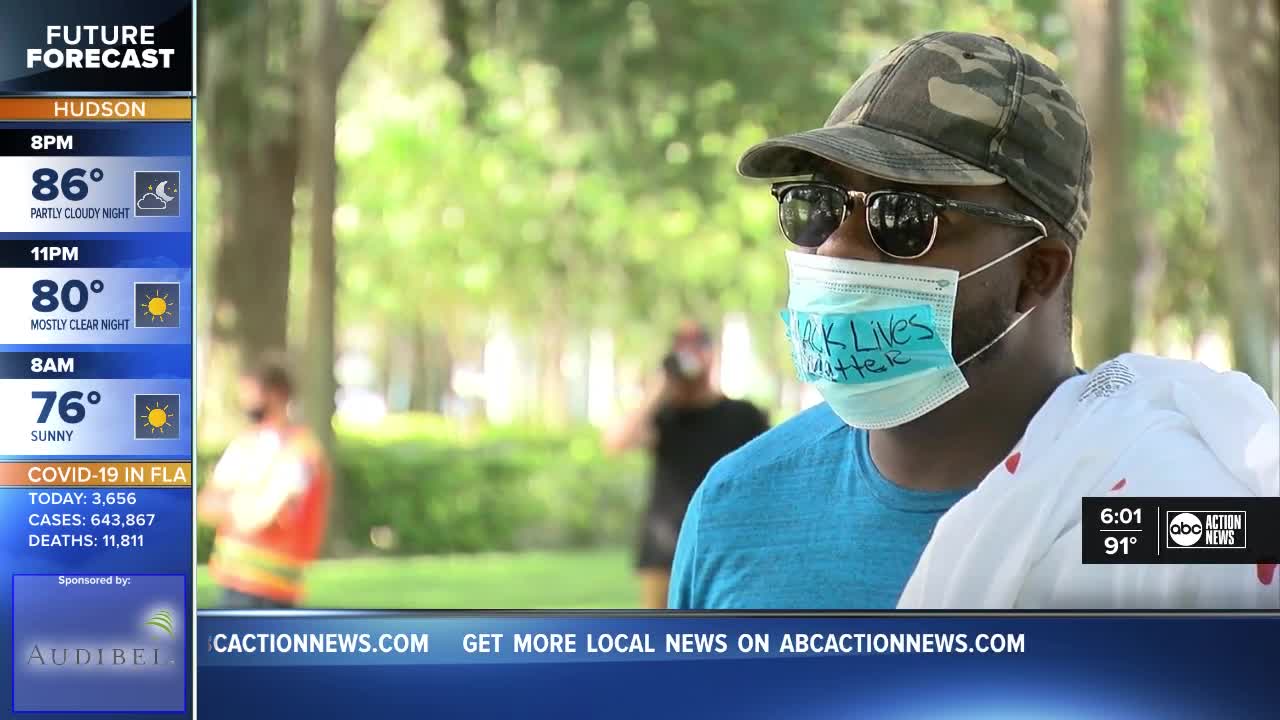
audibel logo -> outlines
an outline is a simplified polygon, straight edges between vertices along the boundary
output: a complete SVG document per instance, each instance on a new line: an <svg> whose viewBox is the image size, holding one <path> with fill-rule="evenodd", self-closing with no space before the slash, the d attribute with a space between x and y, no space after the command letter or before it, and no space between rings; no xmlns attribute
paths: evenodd
<svg viewBox="0 0 1280 720"><path fill-rule="evenodd" d="M1246 538L1246 519L1244 511L1183 511L1179 512L1168 512L1166 547L1170 549L1197 548L1242 549L1247 547Z"/></svg>
<svg viewBox="0 0 1280 720"><path fill-rule="evenodd" d="M173 638L173 616L168 610L160 610L150 617L143 625L155 627L162 631L169 636Z"/></svg>
<svg viewBox="0 0 1280 720"><path fill-rule="evenodd" d="M175 664L174 650L169 643L159 644L146 637L147 632L156 637L168 640L174 638L175 621L173 613L166 609L161 609L144 616L139 627L144 631L144 635L110 642L104 642L85 639L66 642L33 642L25 661L27 665L52 668L83 669L107 668L118 669L141 669Z"/></svg>
<svg viewBox="0 0 1280 720"><path fill-rule="evenodd" d="M114 713L185 712L185 679L187 675L186 578L181 575L69 575L15 575L13 581L13 711L18 712L109 712Z"/></svg>

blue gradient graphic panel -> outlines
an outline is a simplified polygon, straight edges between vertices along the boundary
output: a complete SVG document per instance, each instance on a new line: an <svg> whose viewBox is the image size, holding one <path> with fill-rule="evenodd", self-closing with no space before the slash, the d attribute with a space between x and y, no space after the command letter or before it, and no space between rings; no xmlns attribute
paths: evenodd
<svg viewBox="0 0 1280 720"><path fill-rule="evenodd" d="M120 3L50 0L37 3L0 3L0 115L0 150L0 567L13 590L2 594L6 653L0 718L41 712L43 717L150 717L157 713L190 717L193 703L190 633L194 624L192 503L194 280L194 146L192 89L194 12L189 0ZM167 69L81 69L49 66L85 25L153 27L157 50L174 54ZM73 576L116 578L108 585L62 583ZM39 50L40 68L27 69L29 47Z"/></svg>
<svg viewBox="0 0 1280 720"><path fill-rule="evenodd" d="M185 710L184 676L187 659L185 636L186 583L183 575L137 575L112 573L87 575L14 575L13 580L13 618L14 710L29 712L77 711L181 712Z"/></svg>
<svg viewBox="0 0 1280 720"><path fill-rule="evenodd" d="M3 543L0 559L11 573L92 573L121 571L159 573L191 562L191 527L185 490L132 486L120 478L118 487L68 487L66 483L44 481L31 488L9 489L0 494L0 510L6 522L0 532ZM172 466L154 465L152 472L166 472L173 478ZM139 542L120 543L122 537L140 538ZM105 539L112 536L118 539L113 542Z"/></svg>
<svg viewBox="0 0 1280 720"><path fill-rule="evenodd" d="M0 345L0 377L15 379L66 378L158 379L175 380L190 378L192 366L190 348L173 345L148 346L58 345L45 345L36 350L24 345ZM48 358L56 358L60 361L50 365Z"/></svg>
<svg viewBox="0 0 1280 720"><path fill-rule="evenodd" d="M158 156L190 156L193 141L187 123L161 122L132 122L124 126L107 123L61 122L23 122L20 129L0 124L0 156L25 156L31 154L32 136L36 134L62 137L70 136L69 147L56 145L41 150L41 157L108 156L145 157Z"/></svg>
<svg viewBox="0 0 1280 720"><path fill-rule="evenodd" d="M1275 662L1280 641L1280 617L837 617L733 617L724 615L623 617L501 616L342 613L334 615L202 613L196 639L200 676L199 713L207 717L272 718L280 716L530 718L882 718L900 720L923 718L1275 718ZM783 637L863 636L873 651L877 636L966 636L970 652L781 652ZM314 652L229 652L233 638L329 635L336 632L334 653L319 641ZM517 634L576 637L575 652L515 652ZM360 636L376 649L387 635L428 636L427 653L358 651ZM589 652L589 638L622 635L628 648L635 637L646 637L654 652ZM1022 652L977 652L979 634L1022 637ZM723 638L724 652L695 650L718 636ZM767 641L770 649L742 653L739 642L752 645ZM488 652L479 651L482 634L489 636Z"/></svg>
<svg viewBox="0 0 1280 720"><path fill-rule="evenodd" d="M190 237L183 233L104 234L100 233L0 233L0 268L156 268L179 269L190 267L192 258Z"/></svg>

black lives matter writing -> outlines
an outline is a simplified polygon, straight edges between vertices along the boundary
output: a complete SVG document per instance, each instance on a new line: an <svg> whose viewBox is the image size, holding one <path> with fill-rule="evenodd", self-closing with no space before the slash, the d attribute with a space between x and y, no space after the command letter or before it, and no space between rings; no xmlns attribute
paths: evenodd
<svg viewBox="0 0 1280 720"><path fill-rule="evenodd" d="M920 352L936 352L943 348L931 323L931 313L928 306L913 306L905 308L846 315L822 316L805 314L797 318L798 350L801 370L811 376L824 378L836 382L853 382L878 378L887 374L902 374L901 368L905 368L920 359Z"/></svg>

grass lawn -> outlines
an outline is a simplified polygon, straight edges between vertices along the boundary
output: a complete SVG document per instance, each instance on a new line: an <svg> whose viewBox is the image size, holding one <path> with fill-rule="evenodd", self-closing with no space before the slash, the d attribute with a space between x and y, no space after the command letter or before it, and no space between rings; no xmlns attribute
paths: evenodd
<svg viewBox="0 0 1280 720"><path fill-rule="evenodd" d="M510 553L331 560L318 562L308 569L306 606L323 608L460 609L619 609L637 607L638 589L632 571L630 550L625 548L576 551L537 551ZM218 590L202 565L198 578L198 607L209 608L217 607Z"/></svg>

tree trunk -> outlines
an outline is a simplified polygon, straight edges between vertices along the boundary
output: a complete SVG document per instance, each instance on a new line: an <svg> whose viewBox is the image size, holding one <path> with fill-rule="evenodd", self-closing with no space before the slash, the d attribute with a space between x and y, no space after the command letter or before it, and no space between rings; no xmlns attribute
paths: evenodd
<svg viewBox="0 0 1280 720"><path fill-rule="evenodd" d="M271 144L265 157L254 159L230 152L219 164L222 184L220 222L222 233L220 251L215 264L213 330L214 341L230 342L237 349L240 361L250 361L258 351L284 351L287 341L287 312L292 223L298 150L296 141L289 139Z"/></svg>
<svg viewBox="0 0 1280 720"><path fill-rule="evenodd" d="M1131 218L1129 170L1131 160L1127 128L1125 80L1125 0L1079 0L1068 5L1076 47L1074 84L1088 121L1092 143L1093 184L1091 192L1092 208L1090 229L1080 245L1076 266L1076 289L1074 307L1082 330L1081 345L1084 367L1090 367L1131 349L1134 333L1135 279L1139 255Z"/></svg>
<svg viewBox="0 0 1280 720"><path fill-rule="evenodd" d="M473 21L466 2L462 0L441 0L441 28L448 51L444 70L447 77L455 83L462 92L464 104L464 121L468 127L475 128L479 127L480 112L482 104L481 89L469 69L469 64L472 58L472 50L468 35L468 29Z"/></svg>
<svg viewBox="0 0 1280 720"><path fill-rule="evenodd" d="M444 398L450 387L452 372L452 362L448 336L438 327L425 318L419 320L418 330L415 344L416 370L414 380L416 403L414 409L429 412L442 412L444 408Z"/></svg>
<svg viewBox="0 0 1280 720"><path fill-rule="evenodd" d="M560 428L568 424L569 416L569 401L567 384L562 365L566 348L566 327L561 315L553 311L543 324L538 344L540 359L539 365L540 371L539 391L537 395L541 418L548 427Z"/></svg>
<svg viewBox="0 0 1280 720"><path fill-rule="evenodd" d="M287 5L256 4L216 10L204 5L197 8L201 34L199 72L199 112L209 140L202 146L217 177L219 198L217 244L213 265L208 341L201 370L201 417L216 422L202 427L206 430L230 430L218 424L231 416L235 374L261 351L285 351L291 235L295 182L299 153L292 80L288 75L292 43Z"/></svg>
<svg viewBox="0 0 1280 720"><path fill-rule="evenodd" d="M209 140L202 147L210 153L219 188L219 233L212 280L213 297L209 336L200 378L202 419L226 419L232 410L235 373L261 353L286 349L294 196L299 168L301 129L297 77L305 73L298 68L297 2L266 2L217 5L201 2L197 14L200 33L198 73L199 112ZM333 86L346 68L383 5L383 0L369 0L355 4L356 14L346 20L339 34L336 25L326 49L332 59Z"/></svg>
<svg viewBox="0 0 1280 720"><path fill-rule="evenodd" d="M375 366L375 387L385 398L388 412L396 412L406 409L408 404L406 383L409 379L405 365L408 360L405 356L406 343L402 337L402 323L389 318L383 318L379 324L379 330L374 341L372 350Z"/></svg>
<svg viewBox="0 0 1280 720"><path fill-rule="evenodd" d="M339 17L336 0L312 0L304 9L304 29L310 60L304 78L306 169L311 196L310 211L310 282L307 311L307 334L303 399L306 422L313 433L331 454L334 448L333 418L335 398L336 254L333 217L336 206L337 170L335 152L336 109L339 59L336 55ZM331 499L331 539L344 539L341 481L335 477Z"/></svg>
<svg viewBox="0 0 1280 720"><path fill-rule="evenodd" d="M297 144L289 141L274 148L276 156L254 164L232 156L219 163L221 170L220 246L214 264L211 324L201 382L203 418L214 421L205 427L216 436L226 436L232 429L227 420L234 416L235 397L230 391L240 370L252 366L262 352L284 352L287 348L287 314L294 187L297 156Z"/></svg>
<svg viewBox="0 0 1280 720"><path fill-rule="evenodd" d="M436 411L437 407L436 399L433 395L434 370L433 365L434 355L440 350L433 346L438 339L433 337L429 327L429 319L422 314L412 320L410 336L404 347L410 354L410 388L408 410L416 412Z"/></svg>
<svg viewBox="0 0 1280 720"><path fill-rule="evenodd" d="M1209 64L1208 90L1214 128L1216 203L1215 211L1227 275L1226 279L1234 365L1269 390L1273 398L1280 399L1280 352L1276 352L1280 325L1280 229L1280 177L1280 0L1199 0L1193 6L1197 38Z"/></svg>

